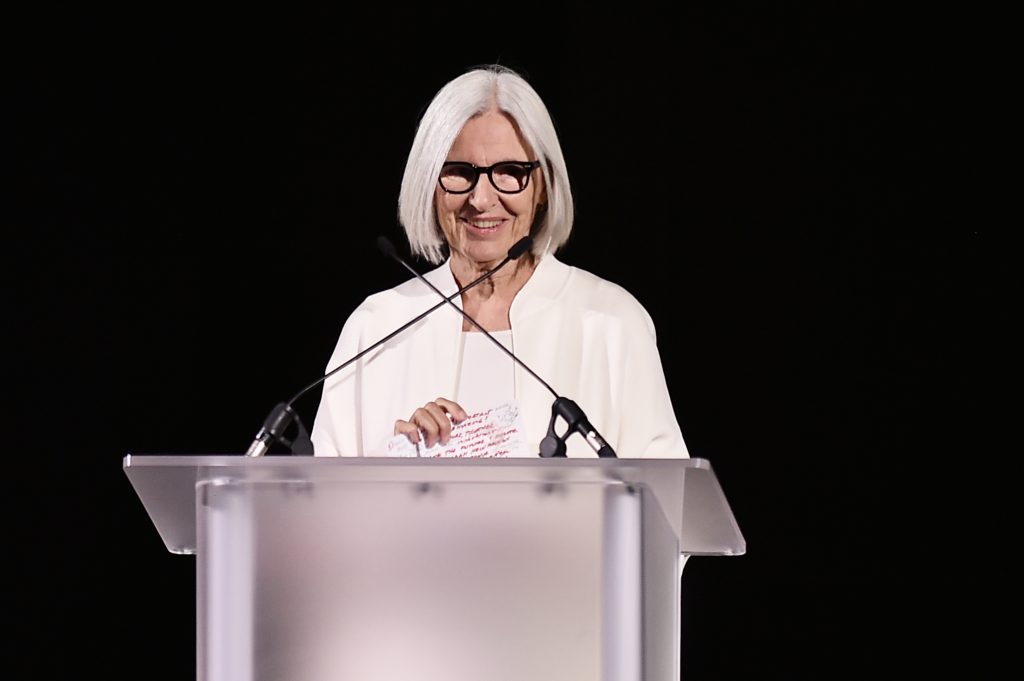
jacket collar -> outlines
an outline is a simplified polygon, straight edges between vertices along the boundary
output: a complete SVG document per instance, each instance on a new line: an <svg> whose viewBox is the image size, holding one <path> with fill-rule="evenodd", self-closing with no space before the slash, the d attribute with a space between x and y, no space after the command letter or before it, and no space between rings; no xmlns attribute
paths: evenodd
<svg viewBox="0 0 1024 681"><path fill-rule="evenodd" d="M533 273L513 300L510 315L514 321L541 311L554 301L570 279L573 268L563 263L552 254L544 254L539 260ZM443 263L423 276L447 296L454 294L459 288L451 269L451 257ZM452 300L461 307L460 297Z"/></svg>

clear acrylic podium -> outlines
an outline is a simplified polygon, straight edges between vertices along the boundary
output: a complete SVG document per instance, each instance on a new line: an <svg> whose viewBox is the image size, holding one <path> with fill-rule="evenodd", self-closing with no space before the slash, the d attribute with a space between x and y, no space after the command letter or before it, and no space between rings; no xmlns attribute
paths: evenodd
<svg viewBox="0 0 1024 681"><path fill-rule="evenodd" d="M170 553L197 556L197 680L208 681L672 681L679 678L681 634L680 595L682 566L688 556L742 555L746 545L709 463L702 459L448 459L127 455L122 466Z"/></svg>

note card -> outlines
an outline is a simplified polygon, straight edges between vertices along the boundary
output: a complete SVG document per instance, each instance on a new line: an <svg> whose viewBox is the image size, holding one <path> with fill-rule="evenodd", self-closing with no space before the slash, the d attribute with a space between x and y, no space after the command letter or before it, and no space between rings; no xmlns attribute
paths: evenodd
<svg viewBox="0 0 1024 681"><path fill-rule="evenodd" d="M451 437L446 445L438 443L428 448L422 443L412 444L404 434L391 438L386 445L386 455L393 457L422 457L437 458L444 457L467 458L494 457L524 457L537 454L527 452L522 422L517 403L511 402L472 414L464 421L453 426Z"/></svg>

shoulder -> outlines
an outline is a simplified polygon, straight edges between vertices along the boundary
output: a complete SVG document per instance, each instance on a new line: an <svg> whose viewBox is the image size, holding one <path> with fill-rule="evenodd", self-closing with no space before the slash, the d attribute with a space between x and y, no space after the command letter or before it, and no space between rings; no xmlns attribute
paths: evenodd
<svg viewBox="0 0 1024 681"><path fill-rule="evenodd" d="M420 309L425 304L434 304L442 301L442 297L416 277L412 277L391 288L379 291L368 295L352 314L385 314L392 311L403 312L409 309ZM456 290L454 279L447 262L423 274L424 278L443 293L448 296Z"/></svg>
<svg viewBox="0 0 1024 681"><path fill-rule="evenodd" d="M537 273L541 276L540 281L548 293L555 295L562 304L574 307L582 312L588 312L617 318L653 329L651 317L645 307L631 292L621 285L587 270L567 264L548 254L538 267Z"/></svg>
<svg viewBox="0 0 1024 681"><path fill-rule="evenodd" d="M342 333L343 337L361 337L365 340L370 337L379 336L409 321L442 302L442 297L416 277L412 277L396 286L369 294L362 301L348 316L343 326ZM446 263L426 273L424 277L447 296L458 289Z"/></svg>

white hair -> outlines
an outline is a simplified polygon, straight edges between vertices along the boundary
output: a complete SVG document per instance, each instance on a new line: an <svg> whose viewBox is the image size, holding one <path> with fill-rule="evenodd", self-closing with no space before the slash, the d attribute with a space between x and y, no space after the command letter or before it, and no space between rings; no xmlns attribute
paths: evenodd
<svg viewBox="0 0 1024 681"><path fill-rule="evenodd" d="M498 64L475 68L451 80L437 92L422 116L405 167L398 203L398 217L405 231L412 253L438 265L445 259L446 241L437 219L434 200L439 173L455 140L469 120L495 107L511 118L525 141L541 164L546 192L546 210L540 211L531 232L534 257L556 252L568 240L574 220L574 209L569 180L561 148L553 122L543 101L531 85L515 71Z"/></svg>

